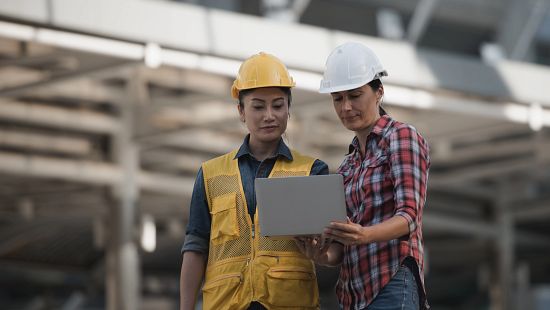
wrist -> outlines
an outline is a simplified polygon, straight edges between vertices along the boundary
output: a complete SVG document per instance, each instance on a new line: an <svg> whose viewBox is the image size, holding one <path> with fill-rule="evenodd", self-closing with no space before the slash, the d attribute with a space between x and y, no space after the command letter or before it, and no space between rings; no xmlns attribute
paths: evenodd
<svg viewBox="0 0 550 310"><path fill-rule="evenodd" d="M368 226L364 226L362 227L361 228L362 242L360 243L364 244L368 244L373 242L374 241L372 238L372 228Z"/></svg>

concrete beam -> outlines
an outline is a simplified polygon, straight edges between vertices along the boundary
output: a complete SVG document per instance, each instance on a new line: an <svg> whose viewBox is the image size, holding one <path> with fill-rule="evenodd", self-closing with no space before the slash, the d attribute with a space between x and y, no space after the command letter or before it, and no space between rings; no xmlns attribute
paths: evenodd
<svg viewBox="0 0 550 310"><path fill-rule="evenodd" d="M50 85L76 78L86 75L112 69L117 67L134 63L134 61L124 59L124 60L111 61L92 67L82 68L73 71L51 76L47 76L47 78L24 84L0 89L0 96L5 97L15 97L25 93L33 89Z"/></svg>
<svg viewBox="0 0 550 310"><path fill-rule="evenodd" d="M194 174L197 173L198 169L205 160L211 159L205 156L195 155L187 153L162 150L150 150L140 154L143 165L153 167L157 169L164 169L173 171L177 170Z"/></svg>
<svg viewBox="0 0 550 310"><path fill-rule="evenodd" d="M482 145L476 146L465 147L458 149L452 149L447 152L442 153L434 152L431 153L432 162L438 164L456 164L489 158L494 158L508 156L517 156L534 155L536 149L533 141L525 139L516 140L501 142L487 142Z"/></svg>
<svg viewBox="0 0 550 310"><path fill-rule="evenodd" d="M237 110L236 105L230 104L214 100L205 101L198 104L190 105L186 104L184 99L181 105L185 104L188 108L184 109L180 107L162 107L154 108L155 114L151 116L152 124L158 124L160 128L168 126L173 128L191 126L195 126L210 127L210 123L239 123L239 116Z"/></svg>
<svg viewBox="0 0 550 310"><path fill-rule="evenodd" d="M438 173L432 172L429 181L431 183L439 184L440 186L464 183L477 179L487 178L504 175L520 171L527 171L532 168L532 163L524 158L520 159L510 160L505 162L487 163L475 165L469 165L468 167L464 168L455 169L445 173Z"/></svg>
<svg viewBox="0 0 550 310"><path fill-rule="evenodd" d="M0 99L0 119L2 119L29 124L41 125L55 128L70 129L88 132L106 134L116 132L120 126L116 118L96 112L71 110L38 104L20 102L2 99Z"/></svg>
<svg viewBox="0 0 550 310"><path fill-rule="evenodd" d="M84 156L90 153L93 147L89 139L73 137L66 135L43 134L25 131L6 130L0 129L0 145L4 146L33 150L66 154L76 156Z"/></svg>
<svg viewBox="0 0 550 310"><path fill-rule="evenodd" d="M536 203L532 205L526 205L521 207L514 210L514 216L517 222L521 223L530 222L537 222L535 221L544 222L550 220L550 200L547 199Z"/></svg>
<svg viewBox="0 0 550 310"><path fill-rule="evenodd" d="M118 48L111 48L113 42L103 39L93 45L86 43L86 48L105 54L116 54L122 58L128 47L128 57L134 60L144 59L145 43L153 42L182 51L190 51L197 54L172 57L173 63L185 64L197 68L204 67L206 61L197 55L213 55L227 59L243 59L258 52L258 47L277 55L290 67L316 72L322 72L326 57L335 45L351 40L364 42L376 51L390 73L387 83L434 91L445 89L486 97L501 98L517 102L539 102L544 105L550 105L550 100L544 91L546 85L550 85L550 71L547 67L503 61L493 66L484 64L481 60L439 52L417 49L408 43L391 41L304 25L274 23L258 17L208 9L192 5L161 1L148 1L128 0L114 1L102 0L91 2L84 0L58 0L52 2L51 9L55 18L49 24L57 28L90 33L100 36L106 36L126 41L136 41L142 43ZM0 35L19 38L23 40L45 42L44 36L36 29L13 29L13 24L2 23L0 27ZM67 44L62 35L54 35L50 30L47 43L53 45ZM237 69L233 65L227 66L227 62L218 62L217 70L223 70L233 77ZM89 39L79 35L67 48L84 49L76 43L83 41L87 43ZM157 24L140 27L135 25L143 25L142 21L162 15ZM9 16L18 16L17 12L2 6L0 13ZM162 54L169 52L173 54L176 50L162 49ZM308 38L309 45L302 45L303 38ZM299 49L287 49L289 45L302 47ZM190 23L195 27L187 27ZM34 18L28 18L32 23Z"/></svg>
<svg viewBox="0 0 550 310"><path fill-rule="evenodd" d="M115 165L107 163L64 159L59 159L43 156L23 155L5 152L0 152L0 172L10 174L28 177L48 178L52 178L98 185L112 185L117 184L121 181L122 175L120 168ZM137 175L137 179L138 186L142 189L179 196L190 196L194 183L194 178L186 178L166 175L145 171L140 171Z"/></svg>
<svg viewBox="0 0 550 310"><path fill-rule="evenodd" d="M140 137L139 141L143 149L153 148L163 146L169 146L195 150L215 154L222 154L230 151L235 148L239 147L242 142L243 136L229 135L206 129L186 129L165 133L161 133L148 136Z"/></svg>
<svg viewBox="0 0 550 310"><path fill-rule="evenodd" d="M426 212L423 216L423 227L429 234L429 231L443 231L456 233L462 235L466 235L491 239L498 237L498 231L495 225L486 221L476 220L464 218L465 219L459 219L454 216L445 215Z"/></svg>
<svg viewBox="0 0 550 310"><path fill-rule="evenodd" d="M44 79L48 76L46 72L21 67L11 66L0 66L0 92L6 89L12 88L21 85L27 84L31 84Z"/></svg>
<svg viewBox="0 0 550 310"><path fill-rule="evenodd" d="M53 99L66 98L75 99L80 101L101 102L108 102L116 105L122 96L121 91L109 86L104 85L99 81L86 76L52 84L32 88L25 92L25 97L38 97L42 99Z"/></svg>
<svg viewBox="0 0 550 310"><path fill-rule="evenodd" d="M488 239L500 239L500 230L497 224L487 221L478 220L466 217L461 219L454 216L439 214L432 212L426 212L423 216L423 226L427 233L431 231L437 231L454 233L460 235ZM550 247L550 239L548 236L521 231L516 229L514 238L518 244L546 248Z"/></svg>

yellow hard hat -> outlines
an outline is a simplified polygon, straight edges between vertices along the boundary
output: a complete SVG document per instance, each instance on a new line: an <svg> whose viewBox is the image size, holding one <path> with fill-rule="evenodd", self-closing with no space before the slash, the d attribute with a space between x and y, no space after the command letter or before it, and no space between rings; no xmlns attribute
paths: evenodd
<svg viewBox="0 0 550 310"><path fill-rule="evenodd" d="M272 55L262 52L252 56L246 60L241 64L240 68L231 90L232 97L237 99L241 90L265 87L294 87L295 83L289 73L286 67L279 59Z"/></svg>

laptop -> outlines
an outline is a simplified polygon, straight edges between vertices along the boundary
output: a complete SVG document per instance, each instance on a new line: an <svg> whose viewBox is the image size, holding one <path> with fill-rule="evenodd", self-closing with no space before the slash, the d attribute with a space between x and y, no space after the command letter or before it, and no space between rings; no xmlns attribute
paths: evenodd
<svg viewBox="0 0 550 310"><path fill-rule="evenodd" d="M321 175L298 177L268 178L256 178L255 183L260 235L267 237L283 237L321 234L326 226L333 220L346 221L346 210L343 183L343 177L339 174L332 174L328 175Z"/></svg>

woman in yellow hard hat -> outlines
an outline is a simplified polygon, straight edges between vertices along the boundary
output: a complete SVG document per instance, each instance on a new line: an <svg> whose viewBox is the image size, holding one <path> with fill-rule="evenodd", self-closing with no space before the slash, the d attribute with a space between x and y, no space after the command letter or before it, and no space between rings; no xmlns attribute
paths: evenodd
<svg viewBox="0 0 550 310"><path fill-rule="evenodd" d="M194 309L197 294L203 280L203 309L319 309L319 300L314 264L302 254L292 240L274 240L259 236L254 185L255 178L278 176L328 174L328 168L325 163L288 148L281 136L286 130L291 100L291 89L295 84L283 63L274 56L261 52L243 62L231 91L233 98L238 99L238 111L241 121L245 123L249 132L240 148L202 164L197 176L191 200L189 222L182 251L183 255L180 285L181 309Z"/></svg>
<svg viewBox="0 0 550 310"><path fill-rule="evenodd" d="M423 281L424 261L422 226L422 216L426 199L428 172L430 164L428 143L413 126L398 121L389 116L381 107L384 90L381 78L388 75L375 53L363 44L351 42L339 46L329 55L319 93L330 93L335 110L345 128L354 132L355 136L349 147L349 152L338 169L338 173L343 174L348 218L347 222L332 222L325 230L323 237L337 241L325 247L317 246L318 240L303 240L300 244L308 257L315 258L318 263L326 265L340 265L340 273L336 288L337 296L342 309L366 309L370 310L385 309L424 309L428 307Z"/></svg>

